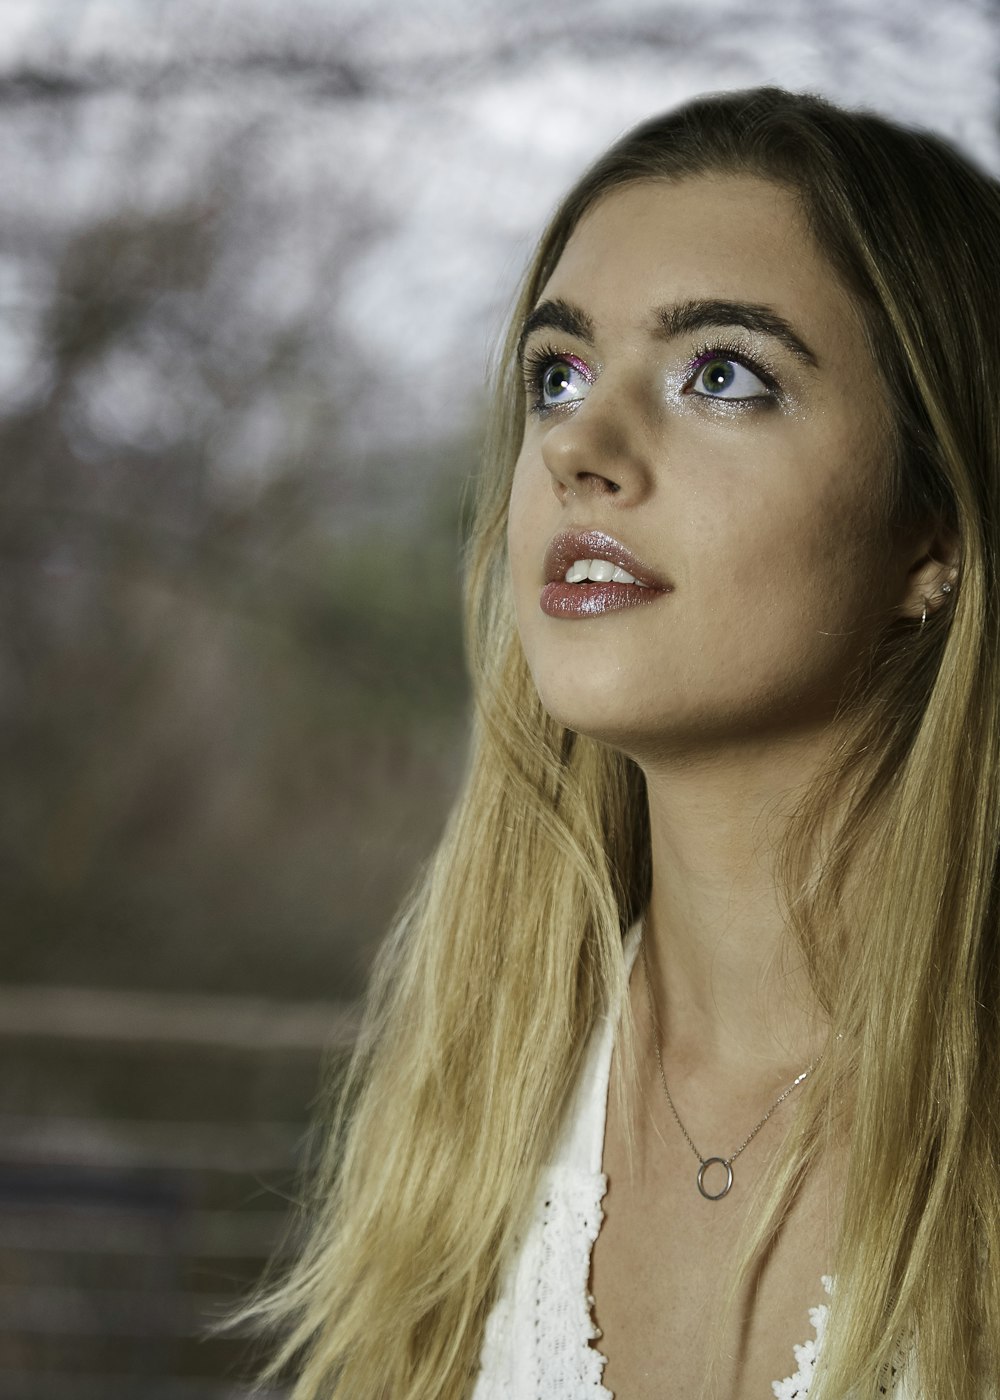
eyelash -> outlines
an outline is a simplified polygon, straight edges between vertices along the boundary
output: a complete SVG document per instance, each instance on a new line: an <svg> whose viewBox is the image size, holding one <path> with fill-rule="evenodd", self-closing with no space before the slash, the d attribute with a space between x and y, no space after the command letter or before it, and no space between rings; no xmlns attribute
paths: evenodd
<svg viewBox="0 0 1000 1400"><path fill-rule="evenodd" d="M526 392L532 396L528 406L531 412L540 414L558 406L545 403L542 396L544 375L553 364L563 362L576 366L584 363L579 357L558 351L553 345L546 344L528 349L523 356L522 367ZM588 373L588 378L593 382L593 376Z"/></svg>
<svg viewBox="0 0 1000 1400"><path fill-rule="evenodd" d="M780 385L772 370L738 343L727 341L711 340L696 350L689 360L684 376L685 392L698 372L715 359L731 360L758 377L768 390L768 394L744 399L717 399L715 401L733 406L769 406L783 397ZM545 373L555 363L563 361L573 365L584 365L578 357L558 350L552 344L529 348L524 354L522 368L526 393L531 396L528 407L531 412L540 414L561 406L544 403L542 386Z"/></svg>
<svg viewBox="0 0 1000 1400"><path fill-rule="evenodd" d="M762 395L749 399L717 399L718 402L745 405L749 404L768 405L782 397L782 391L776 376L769 366L750 353L740 343L712 340L696 351L689 362L684 379L685 387L692 382L696 374L715 359L730 360L740 365L760 379L769 392L767 397Z"/></svg>

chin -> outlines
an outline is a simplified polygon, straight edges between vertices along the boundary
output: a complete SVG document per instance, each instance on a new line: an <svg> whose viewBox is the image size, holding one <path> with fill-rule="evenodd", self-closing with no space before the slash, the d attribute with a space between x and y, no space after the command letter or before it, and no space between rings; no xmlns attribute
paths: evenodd
<svg viewBox="0 0 1000 1400"><path fill-rule="evenodd" d="M538 687L542 706L554 721L570 730L629 754L647 747L651 736L644 732L645 727L633 704L629 705L629 695L620 689L620 678L617 687L593 685L587 688L559 683Z"/></svg>
<svg viewBox="0 0 1000 1400"><path fill-rule="evenodd" d="M565 676L554 681L534 676L535 682L543 708L552 719L568 728L584 733L588 733L595 722L599 724L611 718L609 711L615 709L607 705L607 697L589 696L567 682Z"/></svg>

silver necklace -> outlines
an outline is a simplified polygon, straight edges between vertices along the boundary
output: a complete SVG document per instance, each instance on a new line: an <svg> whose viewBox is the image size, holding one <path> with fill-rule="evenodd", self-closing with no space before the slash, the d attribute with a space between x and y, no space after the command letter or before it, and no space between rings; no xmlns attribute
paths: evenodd
<svg viewBox="0 0 1000 1400"><path fill-rule="evenodd" d="M654 1045L661 1083L672 1114L685 1139L699 1161L697 1176L697 1188L704 1198L715 1202L726 1196L732 1187L734 1178L732 1164L750 1143L776 1110L800 1083L805 1080L818 1063L819 1056L787 1086L743 1141L728 1157L716 1156L704 1157L697 1148L682 1122L671 1097L664 1072L660 1047L660 1032L654 1006L646 956L645 937L643 932L641 947L645 987L654 1037ZM712 1193L705 1187L704 1178L707 1169L715 1164L724 1167L727 1175L725 1183L719 1191Z"/></svg>

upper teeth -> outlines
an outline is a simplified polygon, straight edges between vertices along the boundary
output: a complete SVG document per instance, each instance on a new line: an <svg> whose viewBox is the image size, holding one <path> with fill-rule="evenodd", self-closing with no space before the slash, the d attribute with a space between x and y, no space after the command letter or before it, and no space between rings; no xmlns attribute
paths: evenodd
<svg viewBox="0 0 1000 1400"><path fill-rule="evenodd" d="M633 584L642 587L649 587L623 569L606 560L596 559L592 560L576 560L565 573L565 582L571 584L586 581L607 582L612 581L620 583Z"/></svg>

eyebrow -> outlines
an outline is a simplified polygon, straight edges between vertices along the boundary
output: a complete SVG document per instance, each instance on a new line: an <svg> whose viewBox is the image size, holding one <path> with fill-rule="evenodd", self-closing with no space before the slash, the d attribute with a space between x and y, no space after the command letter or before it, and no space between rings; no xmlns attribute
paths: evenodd
<svg viewBox="0 0 1000 1400"><path fill-rule="evenodd" d="M654 314L660 331L668 338L713 326L741 326L750 331L768 336L778 341L797 358L814 368L819 365L815 354L794 330L788 322L768 306L751 302L710 299L706 300L692 300L657 309Z"/></svg>
<svg viewBox="0 0 1000 1400"><path fill-rule="evenodd" d="M561 299L545 300L534 308L525 319L518 341L516 354L518 362L522 361L527 341L536 330L543 329L556 330L593 344L595 336L593 321L584 311Z"/></svg>
<svg viewBox="0 0 1000 1400"><path fill-rule="evenodd" d="M813 368L819 367L817 357L787 321L768 306L750 302L721 299L693 299L658 308L652 313L656 337L671 339L683 334L712 327L738 326L775 339L799 360ZM583 310L561 299L541 302L526 318L518 341L517 354L520 361L528 338L538 329L557 330L594 344L594 322Z"/></svg>

